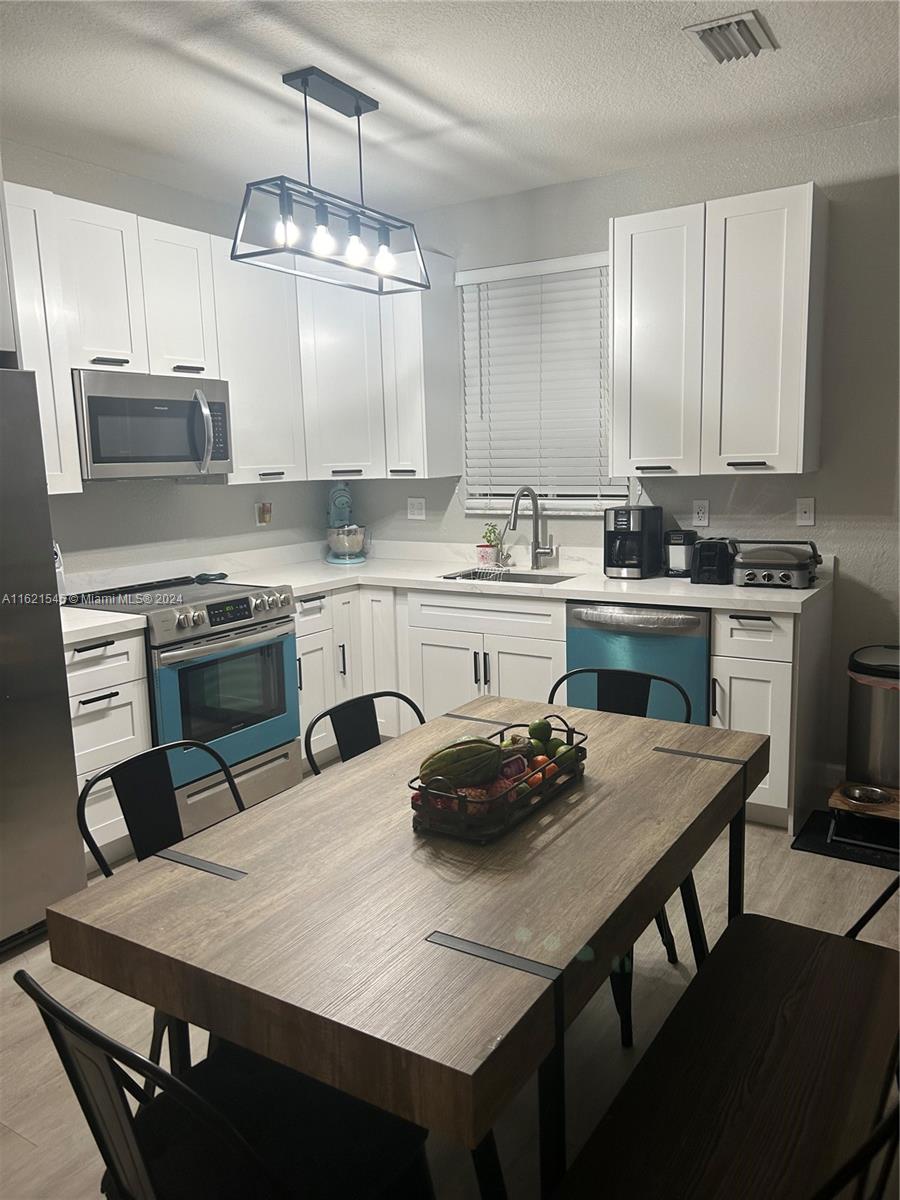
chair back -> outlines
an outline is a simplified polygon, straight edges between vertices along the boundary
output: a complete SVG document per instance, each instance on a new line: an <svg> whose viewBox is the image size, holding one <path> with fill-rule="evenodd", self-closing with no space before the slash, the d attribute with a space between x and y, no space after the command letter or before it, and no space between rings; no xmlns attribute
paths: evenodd
<svg viewBox="0 0 900 1200"><path fill-rule="evenodd" d="M197 1123L199 1132L213 1135L217 1149L234 1157L236 1171L246 1172L248 1180L269 1181L269 1170L223 1115L187 1085L156 1064L99 1031L54 999L23 969L14 974L14 981L37 1005L119 1197L123 1200L161 1200L152 1184L152 1170L130 1100L141 1106L152 1103L152 1086L169 1096L179 1107L183 1119ZM272 1180L272 1191L265 1190L266 1196L279 1194L278 1186ZM137 1075L145 1082L139 1083L124 1068Z"/></svg>
<svg viewBox="0 0 900 1200"><path fill-rule="evenodd" d="M102 873L108 877L112 875L112 870L90 831L86 817L86 806L89 795L97 785L107 778L112 782L137 859L141 860L173 845L187 836L183 828L171 770L170 754L186 750L202 752L212 759L211 774L220 769L230 790L236 811L243 811L245 807L230 768L222 756L210 746L202 742L183 740L156 747L125 760L95 775L86 782L78 797L76 815L81 834Z"/></svg>
<svg viewBox="0 0 900 1200"><path fill-rule="evenodd" d="M648 715L652 685L655 683L674 691L676 703L679 699L683 708L682 722L690 724L692 715L691 701L685 689L678 683L670 678L638 671L587 667L575 669L568 672L555 682L550 692L548 702L553 703L558 690L568 681L576 677L594 676L596 683L596 710L643 717Z"/></svg>
<svg viewBox="0 0 900 1200"><path fill-rule="evenodd" d="M425 724L425 717L416 703L404 694L393 691L380 691L352 698L317 714L307 727L304 741L305 755L314 773L321 774L321 770L315 760L312 750L312 739L315 728L326 718L331 721L340 758L343 763L381 744L381 738L375 702L379 698L391 698L400 700L413 711L420 724Z"/></svg>

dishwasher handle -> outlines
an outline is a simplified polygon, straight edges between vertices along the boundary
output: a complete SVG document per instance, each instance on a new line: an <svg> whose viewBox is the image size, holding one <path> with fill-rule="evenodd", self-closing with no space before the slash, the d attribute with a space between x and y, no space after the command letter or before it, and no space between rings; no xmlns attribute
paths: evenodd
<svg viewBox="0 0 900 1200"><path fill-rule="evenodd" d="M569 618L596 628L614 631L632 631L642 633L677 633L700 629L704 625L705 613L646 608L628 608L605 606L580 606L569 609Z"/></svg>

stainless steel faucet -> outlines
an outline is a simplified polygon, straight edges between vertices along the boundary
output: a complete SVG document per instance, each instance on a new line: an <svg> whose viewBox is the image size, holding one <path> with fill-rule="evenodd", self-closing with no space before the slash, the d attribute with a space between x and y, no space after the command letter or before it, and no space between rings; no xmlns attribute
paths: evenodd
<svg viewBox="0 0 900 1200"><path fill-rule="evenodd" d="M522 486L517 491L513 499L509 517L506 523L506 530L515 531L517 527L520 502L523 496L527 496L531 499L532 511L532 534L531 557L531 569L536 570L541 567L540 558L553 556L553 546L541 546L540 540L539 522L540 518L539 501L536 492L529 486Z"/></svg>

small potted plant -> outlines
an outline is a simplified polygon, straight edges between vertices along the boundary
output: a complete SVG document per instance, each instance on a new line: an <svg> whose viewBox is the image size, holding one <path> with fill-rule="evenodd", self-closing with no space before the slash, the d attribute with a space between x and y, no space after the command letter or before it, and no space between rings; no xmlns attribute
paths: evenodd
<svg viewBox="0 0 900 1200"><path fill-rule="evenodd" d="M490 522L485 525L483 532L483 541L476 546L477 560L478 566L493 566L499 564L501 553L501 535L496 523Z"/></svg>

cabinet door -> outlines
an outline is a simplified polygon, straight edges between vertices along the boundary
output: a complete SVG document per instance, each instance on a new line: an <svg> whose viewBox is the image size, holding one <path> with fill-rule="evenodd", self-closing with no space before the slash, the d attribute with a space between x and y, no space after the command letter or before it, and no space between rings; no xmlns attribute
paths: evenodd
<svg viewBox="0 0 900 1200"><path fill-rule="evenodd" d="M299 283L302 382L308 473L310 479L385 477L384 416L379 305L377 296L301 279Z"/></svg>
<svg viewBox="0 0 900 1200"><path fill-rule="evenodd" d="M306 729L317 714L333 706L336 702L335 687L334 645L332 629L302 636L296 639L300 706L301 736L305 739ZM312 750L317 759L321 752L332 748L335 742L330 721L323 721L316 727L312 743Z"/></svg>
<svg viewBox="0 0 900 1200"><path fill-rule="evenodd" d="M137 216L64 197L57 197L63 293L68 320L69 361L72 367L114 369L147 373L149 367Z"/></svg>
<svg viewBox="0 0 900 1200"><path fill-rule="evenodd" d="M424 441L425 390L422 327L422 296L418 293L407 293L381 301L381 324L383 368L386 460L387 474L391 478L420 477L425 474Z"/></svg>
<svg viewBox="0 0 900 1200"><path fill-rule="evenodd" d="M138 222L150 368L152 373L220 376L209 234L139 217Z"/></svg>
<svg viewBox="0 0 900 1200"><path fill-rule="evenodd" d="M486 688L490 695L546 703L553 684L566 672L566 643L526 638L486 635L484 639L484 660L483 675ZM565 703L565 693L561 691L554 703Z"/></svg>
<svg viewBox="0 0 900 1200"><path fill-rule="evenodd" d="M645 477L700 474L701 369L703 326L703 257L704 205L698 204L617 219L613 223L613 457L612 474Z"/></svg>
<svg viewBox="0 0 900 1200"><path fill-rule="evenodd" d="M770 737L770 772L749 799L754 803L787 810L789 803L790 746L792 667L790 663L753 660L714 656L711 660L713 713L710 722L711 727L766 734Z"/></svg>
<svg viewBox="0 0 900 1200"><path fill-rule="evenodd" d="M429 721L479 696L484 694L483 671L484 638L480 634L412 628L410 632L410 681L413 695Z"/></svg>
<svg viewBox="0 0 900 1200"><path fill-rule="evenodd" d="M10 252L13 271L21 367L35 374L48 488L50 494L80 492L82 488L75 410L68 360L67 333L62 309L55 198L50 192L8 184L5 188Z"/></svg>
<svg viewBox="0 0 900 1200"><path fill-rule="evenodd" d="M706 237L702 466L703 473L737 474L744 472L796 472L800 470L800 442L806 378L806 336L812 202L812 184L713 201L707 204Z"/></svg>
<svg viewBox="0 0 900 1200"><path fill-rule="evenodd" d="M255 483L268 480L301 480L307 478L300 373L300 345L295 281L291 276L230 260L231 240L212 238L213 272L221 377L228 381L234 468L228 483Z"/></svg>
<svg viewBox="0 0 900 1200"><path fill-rule="evenodd" d="M359 593L361 640L360 665L362 693L386 690L397 691L397 646L395 616L395 598L393 589L361 587ZM381 737L396 737L400 733L398 702L392 699L381 699L375 703Z"/></svg>
<svg viewBox="0 0 900 1200"><path fill-rule="evenodd" d="M334 594L332 599L336 703L362 693L361 639L358 590Z"/></svg>

